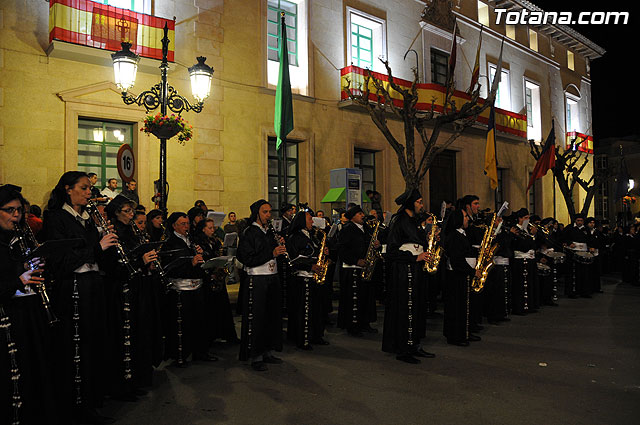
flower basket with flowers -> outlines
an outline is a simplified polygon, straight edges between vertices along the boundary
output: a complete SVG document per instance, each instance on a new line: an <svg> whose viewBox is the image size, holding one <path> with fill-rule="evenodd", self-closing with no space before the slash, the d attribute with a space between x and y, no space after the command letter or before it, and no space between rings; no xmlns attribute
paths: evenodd
<svg viewBox="0 0 640 425"><path fill-rule="evenodd" d="M636 201L636 197L632 195L627 195L622 198L623 204L630 205L630 204L634 204Z"/></svg>
<svg viewBox="0 0 640 425"><path fill-rule="evenodd" d="M144 120L144 126L139 130L148 134L150 133L161 139L169 139L177 135L178 137L178 141L183 144L193 137L193 127L179 115L174 114L168 115L162 115L158 113L154 116L150 115L146 116Z"/></svg>

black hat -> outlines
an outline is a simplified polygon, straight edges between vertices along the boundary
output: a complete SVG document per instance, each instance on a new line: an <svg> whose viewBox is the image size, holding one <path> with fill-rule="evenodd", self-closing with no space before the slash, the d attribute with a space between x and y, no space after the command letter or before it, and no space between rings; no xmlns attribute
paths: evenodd
<svg viewBox="0 0 640 425"><path fill-rule="evenodd" d="M525 208L522 208L517 211L516 210L513 214L515 217L517 219L530 215L529 211Z"/></svg>
<svg viewBox="0 0 640 425"><path fill-rule="evenodd" d="M347 210L345 214L345 217L350 220L358 213L361 212L364 214L364 212L360 206L359 205L355 205Z"/></svg>
<svg viewBox="0 0 640 425"><path fill-rule="evenodd" d="M406 209L413 209L415 201L422 198L422 196L418 190L419 189L408 189L402 194L395 199L395 203L401 206Z"/></svg>
<svg viewBox="0 0 640 425"><path fill-rule="evenodd" d="M516 225L517 223L517 218L515 213L513 213L509 215L505 215L501 218L503 219L504 226L508 229Z"/></svg>
<svg viewBox="0 0 640 425"><path fill-rule="evenodd" d="M279 210L281 214L283 214L291 209L295 207L296 206L290 203L284 203L281 205Z"/></svg>
<svg viewBox="0 0 640 425"><path fill-rule="evenodd" d="M258 213L262 205L267 204L271 205L270 204L269 202L264 199L261 199L251 204L250 208L251 214L250 218L250 222L255 222L258 216Z"/></svg>
<svg viewBox="0 0 640 425"><path fill-rule="evenodd" d="M107 215L110 219L114 219L117 212L121 210L124 206L128 204L135 208L136 202L119 193L105 208Z"/></svg>
<svg viewBox="0 0 640 425"><path fill-rule="evenodd" d="M530 220L530 221L534 223L539 222L541 221L541 217L537 215L531 215Z"/></svg>
<svg viewBox="0 0 640 425"><path fill-rule="evenodd" d="M306 210L300 209L296 214L287 228L287 233L290 235L302 229L306 228L306 213L308 212L312 214L311 212Z"/></svg>
<svg viewBox="0 0 640 425"><path fill-rule="evenodd" d="M2 206L16 199L18 199L23 205L25 202L25 200L21 194L21 187L10 184L7 184L0 186L0 206Z"/></svg>
<svg viewBox="0 0 640 425"><path fill-rule="evenodd" d="M171 228L176 221L180 218L187 217L187 215L183 212L172 212L174 213L170 214L167 220L167 228Z"/></svg>
<svg viewBox="0 0 640 425"><path fill-rule="evenodd" d="M203 209L199 207L194 206L188 210L187 215L188 217L190 222L193 222L195 218L196 217L200 215L204 217L205 213Z"/></svg>
<svg viewBox="0 0 640 425"><path fill-rule="evenodd" d="M540 224L543 226L545 226L549 224L551 224L556 220L552 217L548 217L544 219L543 219Z"/></svg>
<svg viewBox="0 0 640 425"><path fill-rule="evenodd" d="M589 222L593 222L597 224L597 222L595 218L593 217L589 217L585 219L585 224L588 224Z"/></svg>

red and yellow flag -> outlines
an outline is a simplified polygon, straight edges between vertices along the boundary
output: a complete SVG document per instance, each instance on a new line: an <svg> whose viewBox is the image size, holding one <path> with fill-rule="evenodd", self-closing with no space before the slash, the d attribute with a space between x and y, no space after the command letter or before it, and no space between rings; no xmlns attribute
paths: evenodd
<svg viewBox="0 0 640 425"><path fill-rule="evenodd" d="M174 62L175 32L175 21L135 12L87 0L50 0L49 27L49 41L57 40L113 51L121 50L120 42L130 42L132 46L131 50L140 56L157 59L162 59L162 47L163 29L166 22L169 30L168 36L170 40L167 59Z"/></svg>

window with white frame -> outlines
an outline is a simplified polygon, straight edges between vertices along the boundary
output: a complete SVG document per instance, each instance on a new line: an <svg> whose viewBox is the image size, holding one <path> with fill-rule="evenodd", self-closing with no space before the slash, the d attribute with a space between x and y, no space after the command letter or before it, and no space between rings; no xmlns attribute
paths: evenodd
<svg viewBox="0 0 640 425"><path fill-rule="evenodd" d="M531 29L529 29L529 47L533 50L537 52L538 50L538 36L537 32Z"/></svg>
<svg viewBox="0 0 640 425"><path fill-rule="evenodd" d="M567 51L567 65L570 70L575 70L574 56L573 52L569 51Z"/></svg>
<svg viewBox="0 0 640 425"><path fill-rule="evenodd" d="M505 24L505 28L506 36L511 39L514 40L516 40L516 34L515 25Z"/></svg>
<svg viewBox="0 0 640 425"><path fill-rule="evenodd" d="M483 25L485 26L489 26L489 8L488 4L478 0L477 4L478 8L478 22Z"/></svg>
<svg viewBox="0 0 640 425"><path fill-rule="evenodd" d="M387 58L386 24L385 20L349 7L347 7L347 27L346 31L347 39L347 61L356 66L370 69L374 71L386 73L386 70L379 58Z"/></svg>
<svg viewBox="0 0 640 425"><path fill-rule="evenodd" d="M297 94L307 95L309 91L308 74L309 69L308 56L308 36L307 13L308 0L267 0L267 32L266 36L267 48L267 80L269 88L273 88L277 86L279 71L279 57L278 53L281 27L281 12L284 12L287 37L287 48L289 56L289 70L292 93Z"/></svg>
<svg viewBox="0 0 640 425"><path fill-rule="evenodd" d="M567 132L577 131L581 131L580 125L578 100L568 95L566 97L566 116Z"/></svg>
<svg viewBox="0 0 640 425"><path fill-rule="evenodd" d="M497 91L496 98L495 106L499 108L511 111L510 83L509 74L509 70L502 68L501 71L501 76ZM489 64L489 68L490 82L489 87L491 87L497 71L497 65Z"/></svg>
<svg viewBox="0 0 640 425"><path fill-rule="evenodd" d="M127 9L135 12L142 13L151 14L151 0L98 0L95 2L123 9Z"/></svg>
<svg viewBox="0 0 640 425"><path fill-rule="evenodd" d="M527 116L527 139L529 140L533 139L536 143L541 143L542 139L541 116L540 93L540 86L531 81L524 79L525 93L525 100Z"/></svg>
<svg viewBox="0 0 640 425"><path fill-rule="evenodd" d="M447 80L448 66L449 58L449 54L435 48L430 48L431 70L431 83L445 85Z"/></svg>

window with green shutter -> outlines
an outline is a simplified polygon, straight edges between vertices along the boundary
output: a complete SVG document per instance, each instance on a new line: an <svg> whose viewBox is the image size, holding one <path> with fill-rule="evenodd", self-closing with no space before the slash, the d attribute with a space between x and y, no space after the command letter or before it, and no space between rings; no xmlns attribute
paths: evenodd
<svg viewBox="0 0 640 425"><path fill-rule="evenodd" d="M281 28L280 20L281 12L285 13L285 23L287 35L287 46L289 58L289 65L294 66L298 66L298 56L297 33L298 25L297 4L286 0L268 0L267 19L267 47L268 59L279 63L279 44Z"/></svg>

